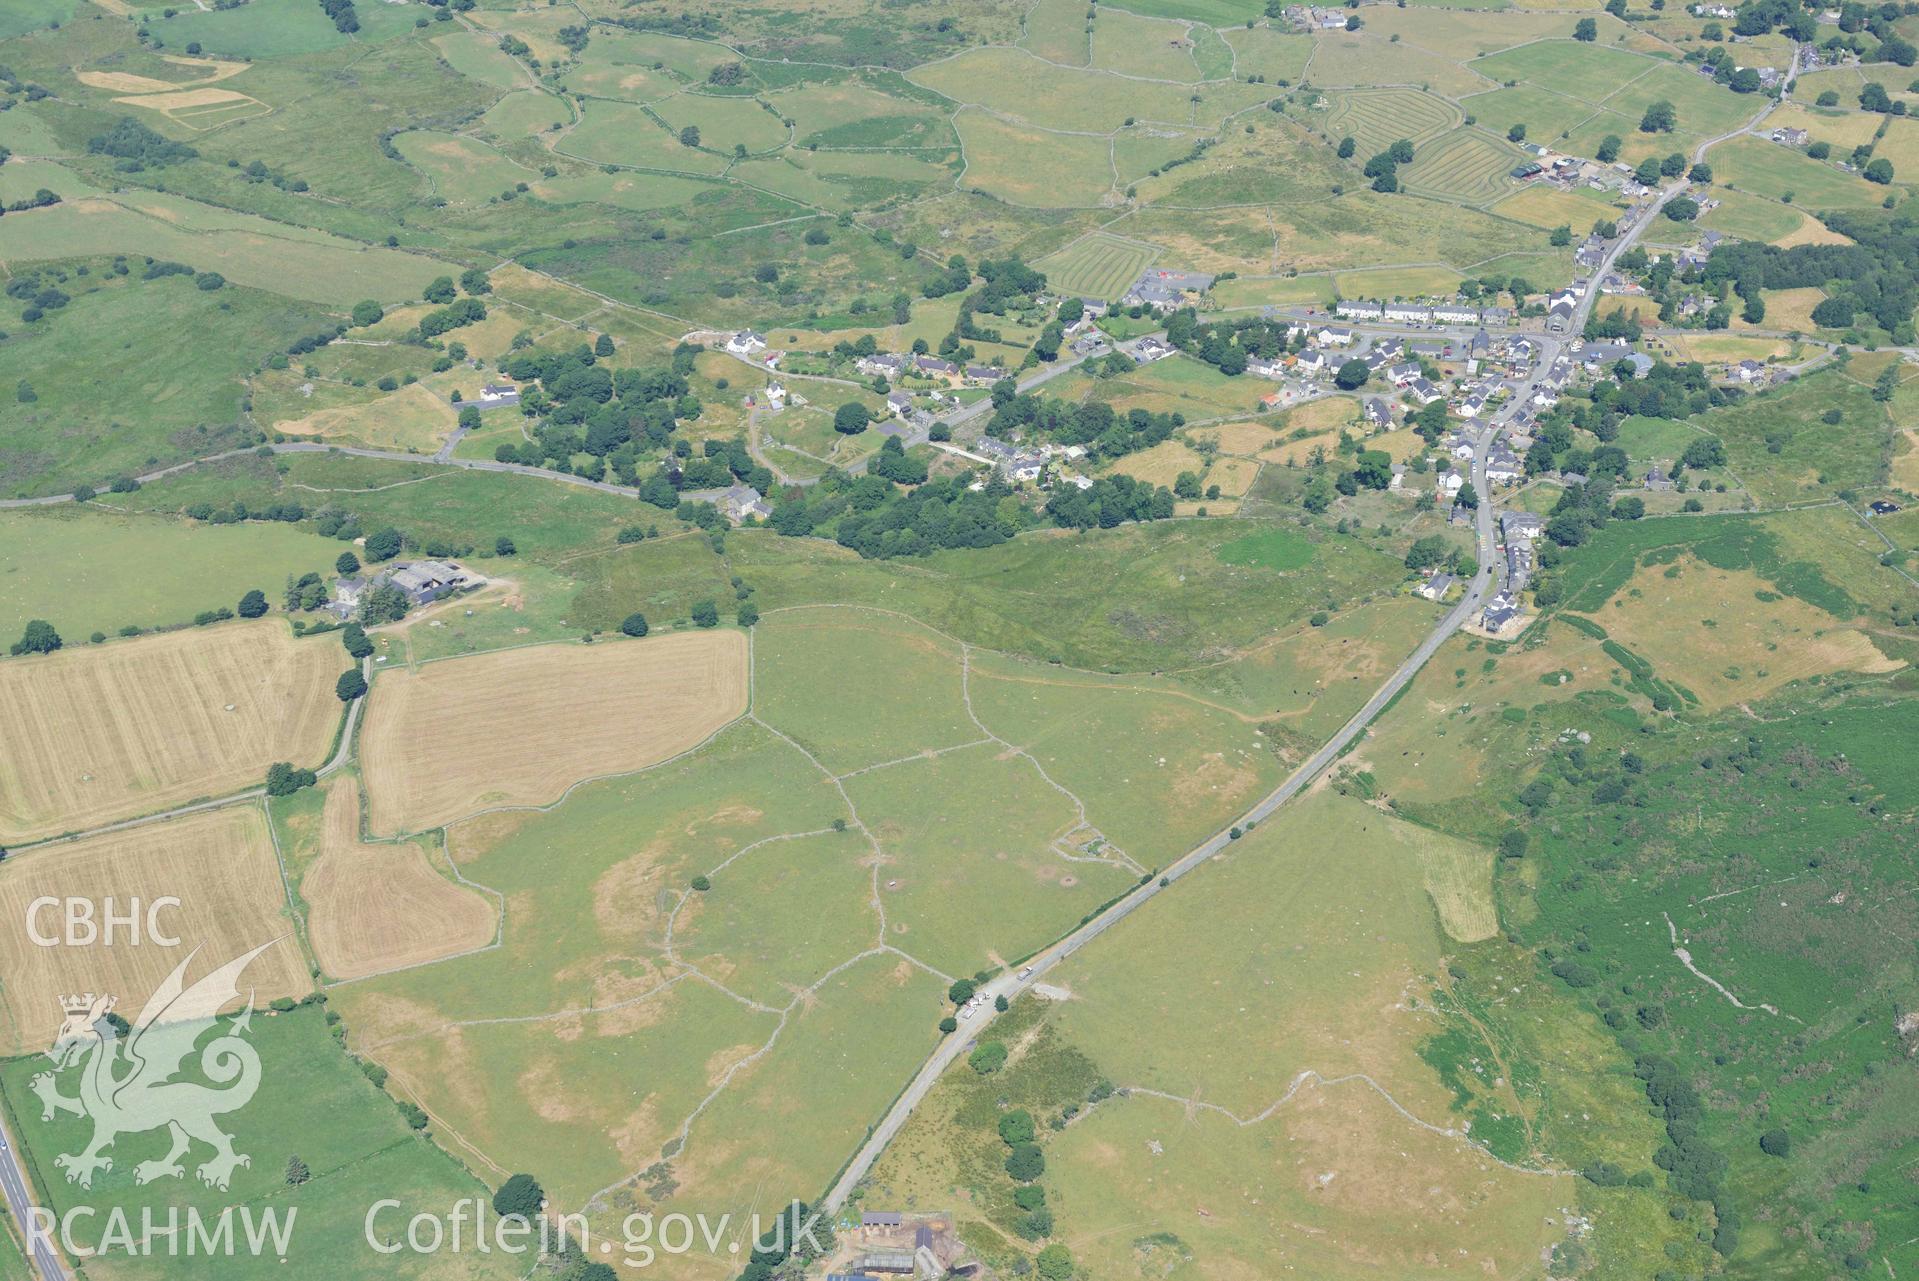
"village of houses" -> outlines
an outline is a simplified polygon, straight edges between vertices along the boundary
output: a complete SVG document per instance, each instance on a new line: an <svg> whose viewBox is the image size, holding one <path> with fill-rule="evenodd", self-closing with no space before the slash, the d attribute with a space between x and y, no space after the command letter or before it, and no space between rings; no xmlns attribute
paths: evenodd
<svg viewBox="0 0 1919 1281"><path fill-rule="evenodd" d="M1498 422L1484 473L1496 504L1528 481L1524 460L1537 422L1577 380L1650 373L1654 360L1625 342L1585 339L1569 332L1589 289L1610 297L1639 290L1634 280L1603 269L1614 241L1595 231L1575 248L1575 266L1586 273L1521 316L1501 307L1463 301L1339 300L1329 309L1263 307L1262 317L1287 324L1287 355L1249 362L1245 375L1274 385L1249 403L1249 416L1275 414L1344 392L1334 382L1340 368L1357 360L1369 375L1357 398L1356 426L1372 437L1404 428L1409 416L1442 401L1455 428L1437 442L1433 466L1394 463L1388 491L1415 499L1428 495L1449 526L1471 527L1474 511L1458 501L1472 470L1478 436ZM807 372L787 372L789 353L770 346L764 333L746 330L689 335L773 376L763 388L743 398L747 408L772 417L809 401L794 385L813 378L864 379L885 390L885 412L872 429L907 446L925 445L977 470L976 490L995 472L1016 487L1094 486L1085 446L991 436L983 426L993 386L1014 375L995 364L959 364L929 353L871 350L833 365L808 352ZM1117 302L1082 297L1082 316L1067 329L1059 362L1022 385L1023 389L1066 367L1119 354L1140 367L1178 355L1162 332L1115 339L1100 322L1118 309L1150 316L1205 305L1215 277L1199 272L1157 267L1146 270ZM1525 624L1521 596L1535 571L1543 518L1518 508L1495 508L1496 550L1504 560L1501 589L1474 625L1488 636L1510 635ZM741 483L684 496L712 503L734 525L767 520L773 512L768 496ZM1715 371L1723 382L1754 391L1787 374L1779 367L1741 359ZM1545 154L1540 173L1554 182L1586 181L1591 164ZM483 410L516 405L519 393L511 385L488 383L474 404ZM1465 588L1441 570L1413 588L1435 602ZM1709 232L1699 246L1678 252L1681 267L1703 264L1720 236ZM1657 463L1637 482L1650 492L1673 487ZM1614 235L1628 230L1644 208L1622 212ZM1583 475L1546 476L1561 484L1584 483ZM457 566L429 564L432 573L464 573Z"/></svg>

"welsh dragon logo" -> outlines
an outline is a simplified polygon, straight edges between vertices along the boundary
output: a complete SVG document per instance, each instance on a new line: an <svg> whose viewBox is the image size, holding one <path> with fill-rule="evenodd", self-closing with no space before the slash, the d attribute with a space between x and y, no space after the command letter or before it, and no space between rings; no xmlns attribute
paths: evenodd
<svg viewBox="0 0 1919 1281"><path fill-rule="evenodd" d="M165 1157L139 1162L132 1172L140 1185L185 1173L181 1161L196 1140L213 1148L212 1157L197 1167L197 1176L211 1187L226 1191L235 1168L252 1163L215 1120L248 1104L260 1084L261 1062L255 1049L245 1039L253 1011L251 991L245 1009L223 1021L217 1015L222 1007L240 996L237 980L249 962L273 945L270 941L186 986L183 976L197 948L155 990L132 1026L110 1017L114 997L87 995L62 998L66 1020L48 1055L55 1067L32 1078L31 1087L41 1100L44 1121L61 1112L92 1119L94 1127L90 1142L79 1152L58 1155L54 1161L70 1182L89 1188L96 1172L113 1169L106 1151L119 1137L167 1128L172 1144ZM210 1027L219 1033L198 1051L199 1073L213 1085L175 1078ZM60 1094L55 1078L80 1063L77 1097Z"/></svg>

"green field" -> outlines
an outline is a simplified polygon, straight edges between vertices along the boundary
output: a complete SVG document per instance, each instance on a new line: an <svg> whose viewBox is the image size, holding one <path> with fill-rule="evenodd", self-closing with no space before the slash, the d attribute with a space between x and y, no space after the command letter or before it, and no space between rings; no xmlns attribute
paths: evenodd
<svg viewBox="0 0 1919 1281"><path fill-rule="evenodd" d="M1716 180L1757 195L1777 199L1791 198L1791 202L1813 212L1837 209L1861 208L1879 204L1884 191L1831 165L1807 158L1804 154L1755 137L1741 137L1715 147L1710 154Z"/></svg>
<svg viewBox="0 0 1919 1281"><path fill-rule="evenodd" d="M69 645L83 643L95 630L111 635L127 625L144 628L187 623L202 610L233 606L248 590L261 589L274 598L286 579L310 572L329 572L341 546L297 526L278 524L213 526L153 516L130 516L65 506L53 509L0 513L9 555L0 572L0 635L16 639L29 618L50 620Z"/></svg>
<svg viewBox="0 0 1919 1281"><path fill-rule="evenodd" d="M518 64L493 41L476 31L463 31L437 37L432 41L441 55L453 69L463 75L501 89L514 90L526 87L526 79Z"/></svg>
<svg viewBox="0 0 1919 1281"><path fill-rule="evenodd" d="M1910 1074L1879 1075L1902 1051L1885 1012L1910 989L1913 974L1898 953L1911 923L1884 915L1898 860L1887 822L1911 813L1913 703L1866 697L1749 734L1739 721L1689 728L1648 746L1652 763L1638 789L1647 802L1632 811L1635 840L1609 848L1625 812L1592 799L1582 779L1555 799L1549 828L1587 833L1577 847L1553 834L1544 839L1539 877L1509 877L1509 891L1535 919L1522 931L1528 942L1563 949L1577 940L1583 972L1604 976L1600 985L1571 995L1584 1003L1616 993L1633 1030L1620 1038L1640 1051L1700 1064L1700 1142L1727 1162L1721 1197L1740 1217L1731 1259L1808 1272L1827 1270L1819 1258L1858 1252L1866 1223L1884 1234L1889 1255L1915 1231L1912 1207L1884 1177L1912 1157L1914 1135L1901 1120L1915 1106ZM1785 1158L1761 1153L1759 1134L1783 1128L1793 1146ZM1813 1221L1836 1225L1824 1234L1792 1230ZM1822 766L1840 759L1853 764L1843 778ZM1674 957L1675 945L1687 947L1695 973ZM1836 858L1807 858L1808 850L1845 851ZM1589 841L1614 851L1596 859Z"/></svg>
<svg viewBox="0 0 1919 1281"><path fill-rule="evenodd" d="M1004 121L994 115L966 110L955 118L966 166L959 181L963 189L974 190L1010 203L1036 208L1091 207L1101 205L1110 194L1114 180L1110 144L1101 139L1077 134L1056 133Z"/></svg>
<svg viewBox="0 0 1919 1281"><path fill-rule="evenodd" d="M295 0L263 0L233 9L178 11L159 20L157 31L169 46L182 48L195 43L211 54L251 58L266 58L313 53L338 47L348 41L318 7ZM379 23L389 34L396 28L392 22Z"/></svg>
<svg viewBox="0 0 1919 1281"><path fill-rule="evenodd" d="M501 142L513 142L548 132L571 121L572 113L564 103L553 95L529 90L522 90L506 95L484 113L480 121L481 127Z"/></svg>
<svg viewBox="0 0 1919 1281"><path fill-rule="evenodd" d="M250 443L255 437L239 426L245 374L271 352L320 324L317 312L267 293L240 289L200 290L189 276L152 280L124 279L81 293L85 280L66 281L74 300L0 343L0 379L10 388L29 387L28 400L16 401L0 430L0 490L15 496L68 492L81 483L104 490L109 480Z"/></svg>
<svg viewBox="0 0 1919 1281"><path fill-rule="evenodd" d="M1099 861L1068 861L1053 844L1072 833L1080 820L1072 799L1046 780L1030 760L1008 757L1000 744L987 743L852 776L844 785L878 846L881 860L879 881L888 941L943 973L966 974L1027 955L1077 925L1084 915L1130 886L1137 876L1127 864ZM989 826L972 821L979 799L990 797L995 817Z"/></svg>
<svg viewBox="0 0 1919 1281"><path fill-rule="evenodd" d="M1470 65L1476 71L1498 83L1514 80L1528 83L1597 106L1639 77L1648 74L1660 65L1654 60L1618 49L1563 40L1543 40L1474 60ZM1691 127L1682 117L1681 127Z"/></svg>
<svg viewBox="0 0 1919 1281"><path fill-rule="evenodd" d="M1282 769L1268 725L1160 682L1109 678L994 657L977 660L971 685L973 710L996 735L1031 752L1052 779L1084 802L1089 820L1109 843L1146 867L1162 865L1218 830L1222 815L1240 810L1277 785Z"/></svg>
<svg viewBox="0 0 1919 1281"><path fill-rule="evenodd" d="M1156 247L1107 235L1096 234L1081 239L1036 264L1038 269L1046 272L1050 283L1066 292L1108 301L1119 299L1160 253Z"/></svg>
<svg viewBox="0 0 1919 1281"><path fill-rule="evenodd" d="M1702 416L1694 423L1724 439L1731 468L1763 505L1771 506L1830 496L1842 489L1857 489L1884 481L1891 431L1885 407L1871 399L1869 388L1835 373L1828 372L1792 382L1784 388ZM1842 417L1838 424L1825 423L1824 414L1836 408Z"/></svg>
<svg viewBox="0 0 1919 1281"><path fill-rule="evenodd" d="M420 131L398 135L393 141L395 148L431 180L437 193L454 204L482 204L519 184L537 180L538 174L513 163L490 146L470 138L440 132Z"/></svg>
<svg viewBox="0 0 1919 1281"><path fill-rule="evenodd" d="M750 152L762 152L782 146L788 139L788 131L777 116L755 99L683 93L656 104L655 109L675 134L688 126L700 130L702 147L729 153L737 146L744 146Z"/></svg>
<svg viewBox="0 0 1919 1281"><path fill-rule="evenodd" d="M199 226L145 215L112 198L68 202L15 217L8 229L10 260L14 263L127 253L185 262L197 269L217 271L236 284L272 291L299 300L343 306L367 297L389 302L418 297L427 282L444 272L445 265L422 256L281 227L262 219L231 215L188 203L188 216L197 222L204 211L207 221Z"/></svg>
<svg viewBox="0 0 1919 1281"><path fill-rule="evenodd" d="M963 700L961 653L951 641L903 617L862 609L800 608L772 614L755 633L756 714L818 757L829 769L843 773L977 741L986 736L967 714ZM848 683L837 678L843 671L863 672L863 680Z"/></svg>
<svg viewBox="0 0 1919 1281"><path fill-rule="evenodd" d="M667 127L638 107L611 101L593 101L587 105L582 123L557 146L566 154L599 163L707 174L720 174L728 166L724 157L681 144Z"/></svg>
<svg viewBox="0 0 1919 1281"><path fill-rule="evenodd" d="M1480 127L1504 135L1515 125L1524 125L1529 139L1548 144L1576 128L1596 113L1592 103L1570 97L1552 88L1528 82L1468 97L1461 104L1474 115Z"/></svg>
<svg viewBox="0 0 1919 1281"><path fill-rule="evenodd" d="M262 1061L261 1086L250 1103L220 1119L250 1163L235 1171L230 1191L206 1189L189 1169L184 1176L135 1185L134 1164L166 1154L165 1130L124 1134L111 1148L112 1165L85 1191L67 1182L52 1158L84 1147L91 1125L85 1118L62 1117L45 1123L28 1081L46 1066L43 1058L16 1059L0 1072L0 1089L29 1171L57 1215L77 1206L94 1206L94 1214L76 1219L76 1235L90 1244L100 1240L116 1207L131 1217L132 1238L149 1248L131 1258L123 1245L89 1261L88 1274L106 1277L205 1277L259 1278L286 1275L287 1263L341 1277L440 1276L444 1260L429 1255L376 1253L366 1240L363 1226L372 1202L392 1198L403 1208L389 1212L400 1231L415 1212L444 1213L456 1198L484 1196L486 1187L426 1138L410 1131L394 1103L371 1084L328 1034L320 1008L279 1015L253 1014L248 1038ZM210 1221L226 1206L245 1206L256 1215L271 1210L293 1219L285 1259L270 1249L254 1256L241 1243L233 1255L207 1259L173 1252L140 1232L141 1212L149 1209L163 1225L170 1208L183 1214L192 1206ZM497 1255L462 1257L462 1275L511 1278L521 1272L513 1258ZM311 1171L310 1180L290 1188L285 1176L289 1158L297 1156ZM204 1160L209 1150L197 1144L190 1160ZM240 1239L245 1220L235 1218L234 1235Z"/></svg>

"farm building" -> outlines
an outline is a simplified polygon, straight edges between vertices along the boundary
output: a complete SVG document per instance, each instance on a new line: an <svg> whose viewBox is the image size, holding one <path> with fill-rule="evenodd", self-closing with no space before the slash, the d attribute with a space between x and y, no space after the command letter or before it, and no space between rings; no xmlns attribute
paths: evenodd
<svg viewBox="0 0 1919 1281"><path fill-rule="evenodd" d="M766 348L767 344L763 335L749 329L737 332L728 337L724 345L726 352L736 355L750 355L755 352Z"/></svg>
<svg viewBox="0 0 1919 1281"><path fill-rule="evenodd" d="M403 591L414 605L426 604L455 592L485 585L486 578L449 561L429 560L401 565L381 576Z"/></svg>
<svg viewBox="0 0 1919 1281"><path fill-rule="evenodd" d="M750 516L765 519L771 516L772 510L760 493L749 486L736 483L721 494L715 505L732 522L737 525Z"/></svg>
<svg viewBox="0 0 1919 1281"><path fill-rule="evenodd" d="M337 578L334 582L329 608L343 618L351 617L370 590L386 583L397 586L414 606L426 604L456 592L486 585L487 578L448 561L428 560L394 565L367 574Z"/></svg>
<svg viewBox="0 0 1919 1281"><path fill-rule="evenodd" d="M1132 306L1144 305L1157 310L1169 310L1182 306L1211 286L1215 277L1206 273L1150 269L1141 275L1122 300L1123 305Z"/></svg>
<svg viewBox="0 0 1919 1281"><path fill-rule="evenodd" d="M482 410L500 407L514 406L520 403L520 394L518 388L510 384L496 384L490 383L483 386L479 396L472 403Z"/></svg>

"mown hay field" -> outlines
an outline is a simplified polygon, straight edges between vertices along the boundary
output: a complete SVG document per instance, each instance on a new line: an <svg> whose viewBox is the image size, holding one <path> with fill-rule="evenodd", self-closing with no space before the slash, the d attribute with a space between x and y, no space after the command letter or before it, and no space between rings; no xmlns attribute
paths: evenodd
<svg viewBox="0 0 1919 1281"><path fill-rule="evenodd" d="M198 629L0 664L0 810L0 841L16 842L104 824L257 784L275 760L319 766L341 713L332 685L351 660L329 639L295 640L280 621L264 621Z"/></svg>
<svg viewBox="0 0 1919 1281"><path fill-rule="evenodd" d="M1038 268L1046 272L1049 282L1063 293L1108 300L1118 299L1159 254L1157 247L1102 233L1094 233L1039 261Z"/></svg>
<svg viewBox="0 0 1919 1281"><path fill-rule="evenodd" d="M539 646L484 654L382 673L371 695L360 749L370 800L371 827L377 833L426 830L486 808L548 804L581 779L637 771L694 746L746 710L748 646L743 632L717 631L661 636L637 642L584 646Z"/></svg>
<svg viewBox="0 0 1919 1281"><path fill-rule="evenodd" d="M333 979L352 979L436 960L484 946L496 936L496 906L479 891L453 883L436 869L427 850L417 842L365 843L359 839L360 791L357 779L336 780L328 790L319 833L320 854L299 885L307 904L309 939L325 973Z"/></svg>
<svg viewBox="0 0 1919 1281"><path fill-rule="evenodd" d="M1461 122L1462 114L1454 104L1420 90L1408 88L1353 89L1337 94L1326 121L1328 134L1335 138L1350 135L1356 139L1359 159L1381 151L1403 138L1417 145L1435 138Z"/></svg>
<svg viewBox="0 0 1919 1281"><path fill-rule="evenodd" d="M256 1005L311 990L307 967L286 914L285 894L263 813L256 805L237 805L137 827L17 856L0 868L0 911L11 926L0 934L0 1004L6 1015L0 1038L9 1055L48 1048L63 1022L62 995L93 992L117 998L116 1013L135 1021L152 990L196 947L201 951L185 977L189 982L263 944L274 944L246 968L242 991L251 988ZM59 908L41 908L35 923L39 934L75 941L40 947L23 927L31 904L46 896L92 900L98 923L108 897L121 914L137 903L143 919L140 946L131 946L123 935L85 945L65 934ZM160 945L144 933L146 906L170 895L180 906L160 908L154 922L177 946Z"/></svg>
<svg viewBox="0 0 1919 1281"><path fill-rule="evenodd" d="M1402 186L1411 192L1472 205L1486 205L1510 193L1518 185L1508 172L1525 157L1515 147L1475 130L1461 128L1429 143L1417 151L1413 163L1402 173Z"/></svg>

